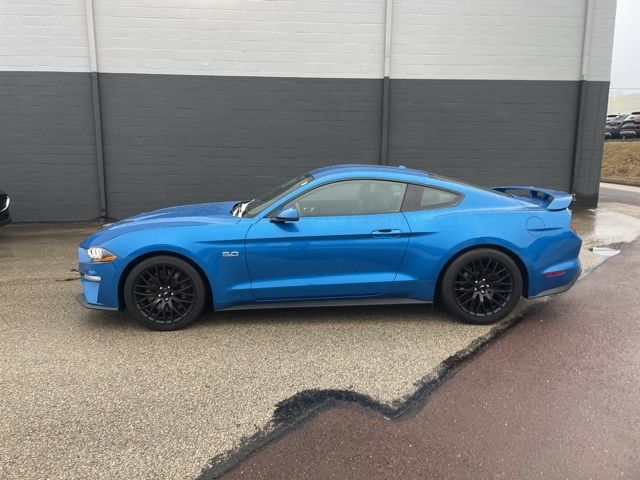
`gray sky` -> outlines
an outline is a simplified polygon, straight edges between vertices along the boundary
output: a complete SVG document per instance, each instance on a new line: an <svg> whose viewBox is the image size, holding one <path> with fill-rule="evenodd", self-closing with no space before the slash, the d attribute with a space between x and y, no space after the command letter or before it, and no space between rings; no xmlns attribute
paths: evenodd
<svg viewBox="0 0 640 480"><path fill-rule="evenodd" d="M627 88L640 89L640 0L618 0L616 18L613 50L611 80L611 88Z"/></svg>

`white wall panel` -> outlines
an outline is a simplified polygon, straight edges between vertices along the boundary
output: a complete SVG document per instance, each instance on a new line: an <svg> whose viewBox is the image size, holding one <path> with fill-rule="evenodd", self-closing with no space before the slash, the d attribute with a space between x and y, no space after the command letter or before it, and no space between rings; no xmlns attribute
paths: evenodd
<svg viewBox="0 0 640 480"><path fill-rule="evenodd" d="M600 81L609 81L610 77L615 20L616 6L616 0L593 0L594 4L593 17L590 42L587 46L589 52L586 73L586 80Z"/></svg>
<svg viewBox="0 0 640 480"><path fill-rule="evenodd" d="M179 2L163 0L96 0L95 4L99 70L106 72L263 76L377 78L382 76L384 26L384 0L190 0Z"/></svg>
<svg viewBox="0 0 640 480"><path fill-rule="evenodd" d="M580 79L586 0L567 0L559 1L541 0L394 0L394 9L391 54L391 78L443 79L576 80ZM608 80L615 8L615 0L595 0L590 59L587 79Z"/></svg>
<svg viewBox="0 0 640 480"><path fill-rule="evenodd" d="M40 71L81 72L89 70L88 46L84 0L1 0L0 5L0 71Z"/></svg>
<svg viewBox="0 0 640 480"><path fill-rule="evenodd" d="M288 77L382 78L383 73L385 0L150 0L94 0L99 70L103 72ZM579 80L581 69L586 0L393 0L391 78L454 79ZM0 4L0 70L33 71L89 71L89 64L84 0L2 0ZM616 1L612 0L593 0L593 14L589 38L585 80L609 80Z"/></svg>

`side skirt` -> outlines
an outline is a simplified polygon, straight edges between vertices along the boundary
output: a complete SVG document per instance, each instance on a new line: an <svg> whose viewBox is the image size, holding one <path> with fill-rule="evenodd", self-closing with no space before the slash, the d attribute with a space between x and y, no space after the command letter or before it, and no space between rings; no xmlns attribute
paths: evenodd
<svg viewBox="0 0 640 480"><path fill-rule="evenodd" d="M220 311L241 310L266 309L287 308L333 307L342 306L361 306L384 305L421 304L432 304L432 301L428 301L405 298L373 298L369 299L334 299L322 300L300 301L276 302L265 302L249 304L236 305L216 310Z"/></svg>

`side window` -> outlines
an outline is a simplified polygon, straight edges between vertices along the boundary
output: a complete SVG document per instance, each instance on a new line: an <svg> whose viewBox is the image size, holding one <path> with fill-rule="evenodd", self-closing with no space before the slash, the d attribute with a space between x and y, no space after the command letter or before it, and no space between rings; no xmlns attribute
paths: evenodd
<svg viewBox="0 0 640 480"><path fill-rule="evenodd" d="M334 183L317 188L293 200L287 207L294 207L298 210L300 217L329 216L360 215L399 212L401 207L406 187L406 184L397 182L370 180L351 180Z"/></svg>
<svg viewBox="0 0 640 480"><path fill-rule="evenodd" d="M460 195L447 191L429 187L410 184L409 183L402 208L403 211L412 211L446 207L454 204L459 200Z"/></svg>

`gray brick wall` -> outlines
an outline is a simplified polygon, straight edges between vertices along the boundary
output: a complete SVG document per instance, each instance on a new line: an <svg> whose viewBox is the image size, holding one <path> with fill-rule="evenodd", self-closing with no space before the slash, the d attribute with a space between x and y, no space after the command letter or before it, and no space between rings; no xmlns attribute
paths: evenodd
<svg viewBox="0 0 640 480"><path fill-rule="evenodd" d="M402 164L485 185L521 183L569 190L573 150L578 91L578 82L544 81L427 80L392 80L390 87L390 136L389 157L392 164Z"/></svg>
<svg viewBox="0 0 640 480"><path fill-rule="evenodd" d="M168 205L253 197L297 174L319 166L346 162L379 163L380 155L382 80L227 77L128 74L100 74L104 148L109 215L117 218ZM578 104L579 82L542 81L392 80L390 90L389 163L416 167L482 184L528 183L569 190ZM99 216L96 153L89 73L7 72L0 74L0 186L13 195L12 212L17 221L81 220ZM586 82L576 188L585 206L596 202L602 149L602 120L606 106L607 82Z"/></svg>
<svg viewBox="0 0 640 480"><path fill-rule="evenodd" d="M89 73L0 72L0 186L12 196L11 211L14 218L19 221L47 221L78 220L96 218L99 214L95 139Z"/></svg>
<svg viewBox="0 0 640 480"><path fill-rule="evenodd" d="M382 80L226 77L117 74L100 74L108 206L109 214L117 218L144 210L173 204L251 198L295 175L319 166L344 162L375 163L379 160Z"/></svg>
<svg viewBox="0 0 640 480"><path fill-rule="evenodd" d="M574 187L580 203L586 206L596 206L598 197L604 139L602 123L606 117L609 87L609 82L583 82L584 95L585 101L582 109L580 130L578 134L578 152L576 178Z"/></svg>

